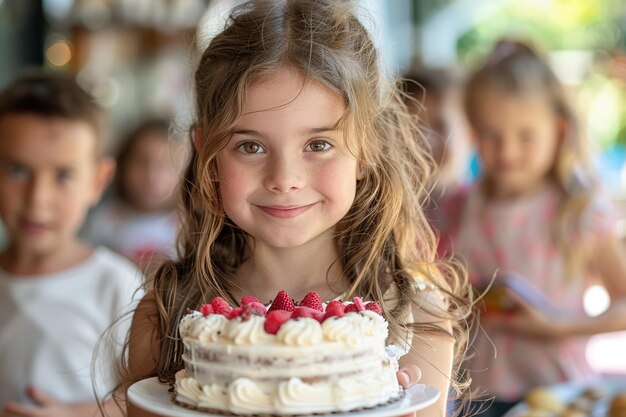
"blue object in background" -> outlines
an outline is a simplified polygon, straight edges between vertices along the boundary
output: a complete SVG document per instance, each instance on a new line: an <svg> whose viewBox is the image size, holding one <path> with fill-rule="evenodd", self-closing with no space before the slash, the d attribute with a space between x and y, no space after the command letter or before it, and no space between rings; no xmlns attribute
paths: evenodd
<svg viewBox="0 0 626 417"><path fill-rule="evenodd" d="M597 155L594 161L594 168L597 172L598 178L604 189L607 192L613 197L618 196L622 193L622 170L626 161L626 147L619 145L615 145L611 147L597 154Z"/></svg>

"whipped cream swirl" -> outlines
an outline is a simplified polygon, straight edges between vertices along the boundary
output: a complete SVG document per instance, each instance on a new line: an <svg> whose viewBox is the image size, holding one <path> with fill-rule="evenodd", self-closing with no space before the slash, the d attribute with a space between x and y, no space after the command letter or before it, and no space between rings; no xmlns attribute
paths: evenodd
<svg viewBox="0 0 626 417"><path fill-rule="evenodd" d="M272 396L261 389L258 384L247 378L238 378L229 385L228 394L230 398L230 403L231 411L235 413L251 413L258 414L264 412L274 412Z"/></svg>
<svg viewBox="0 0 626 417"><path fill-rule="evenodd" d="M281 327L276 336L279 341L289 346L306 346L323 343L324 336L319 322L311 318L297 318L299 319L286 321Z"/></svg>
<svg viewBox="0 0 626 417"><path fill-rule="evenodd" d="M241 318L229 320L225 328L225 335L237 345L250 344L255 344L273 341L274 336L267 333L264 329L265 318L260 316L252 315L248 320L242 320Z"/></svg>
<svg viewBox="0 0 626 417"><path fill-rule="evenodd" d="M228 321L223 315L213 314L205 317L201 316L193 319L189 327L188 335L193 338L206 342L218 340Z"/></svg>
<svg viewBox="0 0 626 417"><path fill-rule="evenodd" d="M340 342L353 346L359 345L363 340L362 321L363 318L357 313L349 313L340 319L332 317L324 321L321 327L326 340Z"/></svg>

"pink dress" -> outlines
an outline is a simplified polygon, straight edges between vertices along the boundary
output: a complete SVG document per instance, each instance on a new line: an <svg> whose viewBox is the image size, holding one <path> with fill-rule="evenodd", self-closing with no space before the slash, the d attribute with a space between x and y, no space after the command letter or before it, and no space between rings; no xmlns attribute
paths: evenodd
<svg viewBox="0 0 626 417"><path fill-rule="evenodd" d="M589 283L584 271L574 276L565 276L564 262L552 238L552 229L563 198L562 192L548 184L533 194L514 200L493 202L485 199L478 186L459 191L442 202L441 240L442 246L467 262L471 282L478 288L485 287L496 271L516 273L544 294L557 310L557 314L565 314L569 317L583 316L583 294ZM469 352L475 356L469 360L468 368L472 371L473 385L486 391L501 401L518 401L530 388L574 379L585 382L594 376L585 359L585 338L575 338L551 342L500 332L487 336L482 329ZM598 198L588 207L578 223L570 225L571 239L585 239L587 244L613 233L614 215L609 202Z"/></svg>

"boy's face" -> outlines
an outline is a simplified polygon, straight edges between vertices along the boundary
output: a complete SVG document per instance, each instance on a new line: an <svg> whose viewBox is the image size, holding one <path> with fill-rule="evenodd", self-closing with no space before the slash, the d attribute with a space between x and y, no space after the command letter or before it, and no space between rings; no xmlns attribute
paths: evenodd
<svg viewBox="0 0 626 417"><path fill-rule="evenodd" d="M108 180L112 166L106 166L106 161L98 162L96 155L96 137L93 128L86 122L75 120L40 116L32 114L10 114L0 118L0 215L5 224L11 245L23 254L45 255L58 250L66 243L73 240L84 220L88 208L97 201Z"/></svg>

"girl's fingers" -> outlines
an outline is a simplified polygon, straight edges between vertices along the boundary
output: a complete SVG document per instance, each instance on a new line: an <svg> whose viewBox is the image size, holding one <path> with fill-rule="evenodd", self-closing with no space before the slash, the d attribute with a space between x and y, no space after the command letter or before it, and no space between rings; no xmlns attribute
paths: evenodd
<svg viewBox="0 0 626 417"><path fill-rule="evenodd" d="M405 366L398 370L397 374L398 382L403 388L407 388L415 384L420 380L421 376L421 371L417 366L413 365Z"/></svg>
<svg viewBox="0 0 626 417"><path fill-rule="evenodd" d="M5 407L4 411L8 416L15 417L36 417L38 412L38 408L25 406L15 403L8 403Z"/></svg>
<svg viewBox="0 0 626 417"><path fill-rule="evenodd" d="M56 403L56 401L53 397L36 388L31 386L27 391L28 395L40 406L47 406Z"/></svg>

